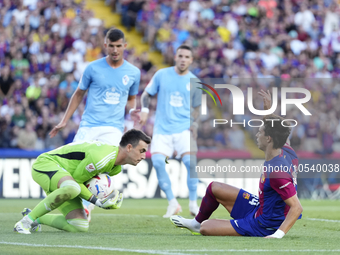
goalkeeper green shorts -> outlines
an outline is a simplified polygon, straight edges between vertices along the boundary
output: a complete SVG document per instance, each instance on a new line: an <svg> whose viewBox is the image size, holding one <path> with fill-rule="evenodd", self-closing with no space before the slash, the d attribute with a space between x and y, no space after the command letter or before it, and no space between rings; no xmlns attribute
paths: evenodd
<svg viewBox="0 0 340 255"><path fill-rule="evenodd" d="M64 169L56 162L48 157L41 155L37 159L32 166L32 177L34 181L40 185L47 195L57 189L59 180L63 177L68 176L72 177L72 175ZM71 200L65 202L57 209L65 216L70 212L76 209L83 209L82 201L80 197L78 196Z"/></svg>

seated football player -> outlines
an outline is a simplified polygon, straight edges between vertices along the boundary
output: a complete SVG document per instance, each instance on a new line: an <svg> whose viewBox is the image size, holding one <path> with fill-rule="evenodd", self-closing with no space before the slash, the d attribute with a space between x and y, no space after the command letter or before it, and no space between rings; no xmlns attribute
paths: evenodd
<svg viewBox="0 0 340 255"><path fill-rule="evenodd" d="M89 142L78 142L69 144L48 152L41 154L32 166L32 177L42 188L46 192L47 196L32 210L25 208L22 213L24 217L14 225L14 231L23 234L30 234L30 231L39 231L41 223L55 228L71 232L84 232L88 231L89 223L84 212L81 198L85 199L97 206L106 209L116 209L120 208L123 200L122 192L114 191L104 199L98 199L88 190L84 184L93 177L101 173L106 173L113 176L121 172L121 166L126 164L137 165L141 160L145 159L145 154L150 143L151 139L141 131L133 129L126 132L122 137L119 147L106 144L97 141ZM63 215L51 214L47 214L57 208Z"/></svg>
<svg viewBox="0 0 340 255"><path fill-rule="evenodd" d="M185 228L197 235L201 234L211 236L255 236L271 238L282 238L291 228L301 215L303 209L297 196L296 190L297 190L295 171L293 166L298 164L297 156L293 149L286 143L288 137L290 133L290 129L281 125L282 118L275 115L270 115L263 118L265 124L260 127L256 135L258 148L265 152L264 170L261 175L259 185L259 195L258 197L244 190L223 183L213 182L208 185L205 196L203 198L198 215L193 219L186 219L179 216L173 216L169 219L176 227ZM233 220L229 220L209 219L212 213L218 208L219 204L222 204L230 214ZM276 167L283 169L279 171L272 171ZM273 121L273 119L280 119L280 121Z"/></svg>

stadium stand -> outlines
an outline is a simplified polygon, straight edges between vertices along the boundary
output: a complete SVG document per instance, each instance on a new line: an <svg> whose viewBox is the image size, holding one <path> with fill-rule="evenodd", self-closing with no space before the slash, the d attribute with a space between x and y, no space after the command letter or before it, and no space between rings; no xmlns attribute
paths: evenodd
<svg viewBox="0 0 340 255"><path fill-rule="evenodd" d="M163 57L163 64L172 65L175 49L183 42L193 47L195 60L191 71L200 78L222 78L232 82L237 82L242 91L251 85L255 91L272 87L301 86L312 91L312 99L306 106L313 114L313 118L304 118L295 110L289 112L287 117L296 118L302 125L292 131L292 145L303 157L338 157L340 149L340 106L336 103L339 98L340 56L339 5L334 1L265 0L255 1L203 0L191 1L149 0L145 1L117 0L105 0L106 5L111 6L113 12L121 14L121 21L128 31L139 31L151 50L138 56L132 47L126 51L126 59L142 70L141 92L157 69L147 56L155 51L160 51ZM0 148L18 148L34 150L51 149L72 141L84 108L82 103L63 132L50 140L48 133L61 117L86 65L90 62L105 55L102 43L107 28L102 20L95 17L93 11L84 8L85 2L80 0L40 1L20 1L0 0L0 65L1 69L0 112ZM213 116L202 120L202 129L198 143L200 150L238 150L246 155L256 156L254 144L250 142L256 134L250 129L224 127L215 132L206 124ZM215 115L230 120L230 104L225 104L224 109L215 109ZM152 136L153 118L150 118L144 131ZM156 98L151 101L150 117L154 113ZM230 94L221 95L224 101L230 100ZM255 108L261 109L261 103L256 103ZM132 125L127 120L127 128Z"/></svg>

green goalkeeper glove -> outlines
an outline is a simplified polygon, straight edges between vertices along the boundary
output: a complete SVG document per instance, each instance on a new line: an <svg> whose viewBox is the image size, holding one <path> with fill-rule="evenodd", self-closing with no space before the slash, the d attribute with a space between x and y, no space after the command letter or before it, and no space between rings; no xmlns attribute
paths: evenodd
<svg viewBox="0 0 340 255"><path fill-rule="evenodd" d="M123 200L123 194L118 191L119 190L114 190L105 198L101 199L97 199L93 194L89 200L89 201L97 206L102 208L105 209L118 209L121 207Z"/></svg>

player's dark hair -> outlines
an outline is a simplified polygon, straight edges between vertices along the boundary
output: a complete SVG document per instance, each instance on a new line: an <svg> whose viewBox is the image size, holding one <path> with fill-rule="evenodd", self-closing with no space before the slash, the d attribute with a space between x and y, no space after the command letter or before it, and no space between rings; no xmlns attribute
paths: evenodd
<svg viewBox="0 0 340 255"><path fill-rule="evenodd" d="M120 144L121 147L125 147L129 144L130 144L134 147L136 147L139 143L140 140L144 141L146 144L150 144L151 142L151 138L148 136L142 131L134 129L132 129L123 134Z"/></svg>
<svg viewBox="0 0 340 255"><path fill-rule="evenodd" d="M264 122L264 130L265 136L269 136L272 138L273 142L273 148L275 149L282 148L286 142L288 137L290 133L290 128L284 126L280 123L285 119L281 117L273 114L270 115L264 116L263 120ZM273 120L276 119L276 121L270 121ZM288 123L285 124L288 125Z"/></svg>
<svg viewBox="0 0 340 255"><path fill-rule="evenodd" d="M191 51L191 54L192 52L193 54L192 49L190 46L184 45L182 45L178 47L176 51L176 52L181 49L183 49Z"/></svg>
<svg viewBox="0 0 340 255"><path fill-rule="evenodd" d="M120 30L115 28L111 28L111 30L110 28L106 34L106 39L108 39L112 42L115 42L121 39L123 39L123 41L125 41L125 37L124 33Z"/></svg>

